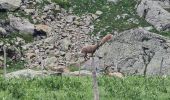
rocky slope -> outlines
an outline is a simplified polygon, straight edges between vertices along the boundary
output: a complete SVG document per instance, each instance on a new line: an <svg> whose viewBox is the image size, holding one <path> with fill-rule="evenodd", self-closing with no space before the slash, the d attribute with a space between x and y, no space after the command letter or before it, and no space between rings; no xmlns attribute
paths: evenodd
<svg viewBox="0 0 170 100"><path fill-rule="evenodd" d="M89 35L95 30L94 21L100 21L100 17L102 17L103 11L97 11L94 13L87 13L80 16L76 15L71 8L66 10L59 5L49 0L48 3L43 3L46 1L36 0L14 0L15 3L10 2L10 0L0 0L0 12L7 12L6 18L0 20L0 36L2 41L0 43L0 66L2 66L3 57L3 51L2 49L3 45L7 45L7 56L15 60L22 60L26 61L25 67L30 68L39 68L47 70L58 71L68 71L69 67L72 66L77 67L81 66L81 69L90 70L91 63L91 59L84 63L84 59L82 54L80 53L81 49L84 45L94 44L100 41L101 37L99 33L95 35ZM149 27L132 29L119 33L113 30L112 34L114 35L113 40L99 48L95 55L95 65L98 69L98 72L108 71L109 72L120 72L126 74L137 74L144 75L142 74L153 75L161 74L167 75L169 74L170 56L170 42L168 38L161 36L146 30L152 30L152 26ZM144 18L147 22L154 26L158 31L170 31L170 13L166 9L170 8L170 1L166 0L165 1L159 0L142 0L136 7L136 11L139 16ZM25 37L30 36L33 38L33 42L28 43L20 37L10 38L7 37L15 35L14 33L19 33L19 36ZM122 14L122 16L114 16L116 21L122 18L124 21L129 14ZM120 0L108 0L108 3L112 3L117 4ZM135 21L132 17L131 19L134 24L139 24L139 20ZM103 29L102 31L107 29Z"/></svg>

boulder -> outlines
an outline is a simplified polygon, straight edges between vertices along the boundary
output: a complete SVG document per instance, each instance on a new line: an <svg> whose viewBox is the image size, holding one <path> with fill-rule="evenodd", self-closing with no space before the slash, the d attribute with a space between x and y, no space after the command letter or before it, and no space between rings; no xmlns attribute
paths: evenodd
<svg viewBox="0 0 170 100"><path fill-rule="evenodd" d="M1 27L0 28L0 37L6 35L7 33L5 29Z"/></svg>
<svg viewBox="0 0 170 100"><path fill-rule="evenodd" d="M30 23L28 19L21 18L19 17L9 16L10 24L10 26L22 33L27 34L33 34L34 32L34 24Z"/></svg>
<svg viewBox="0 0 170 100"><path fill-rule="evenodd" d="M22 1L23 0L0 0L0 10L3 10L14 11L19 8Z"/></svg>
<svg viewBox="0 0 170 100"><path fill-rule="evenodd" d="M106 0L109 2L116 4L120 1L118 0Z"/></svg>
<svg viewBox="0 0 170 100"><path fill-rule="evenodd" d="M142 0L140 4L139 4L137 8L137 12L139 16L145 18L146 21L151 24L159 31L170 31L170 13L163 8L158 2L159 1L147 0Z"/></svg>
<svg viewBox="0 0 170 100"><path fill-rule="evenodd" d="M61 47L61 51L67 51L71 45L71 40L69 38L65 38L61 40L60 43Z"/></svg>
<svg viewBox="0 0 170 100"><path fill-rule="evenodd" d="M22 77L27 78L32 78L40 76L47 76L46 72L47 73L46 71L41 72L43 71L36 71L29 69L24 69L22 70L21 70L13 72L6 74L6 77L9 78L24 78Z"/></svg>
<svg viewBox="0 0 170 100"><path fill-rule="evenodd" d="M80 76L78 75L83 76L91 76L92 74L92 72L85 70L80 70L80 72L78 71L71 72L67 73L63 73L64 76ZM97 77L98 76L101 74L97 73Z"/></svg>
<svg viewBox="0 0 170 100"><path fill-rule="evenodd" d="M106 43L101 47L99 49L96 53L96 57L100 58L95 60L94 62L99 64L97 68L105 71L106 67L111 67L114 71L119 72L126 74L144 75L144 71L146 68L146 75L159 75L161 74L166 75L170 75L170 41L169 39L162 36L145 30L141 28L137 28L139 29L134 29L128 30L118 34L114 35L113 39L108 43ZM97 65L96 63L94 66Z"/></svg>

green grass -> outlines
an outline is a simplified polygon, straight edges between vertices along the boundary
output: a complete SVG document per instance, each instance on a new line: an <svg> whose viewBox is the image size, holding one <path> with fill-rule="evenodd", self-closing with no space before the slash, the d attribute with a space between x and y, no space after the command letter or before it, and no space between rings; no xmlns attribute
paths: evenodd
<svg viewBox="0 0 170 100"><path fill-rule="evenodd" d="M0 19L1 19L5 20L7 17L7 12L0 12Z"/></svg>
<svg viewBox="0 0 170 100"><path fill-rule="evenodd" d="M68 66L68 68L71 72L78 71L79 71L79 66L78 66L70 65L72 66Z"/></svg>
<svg viewBox="0 0 170 100"><path fill-rule="evenodd" d="M7 73L19 70L26 68L24 66L25 62L23 61L13 61L8 58L7 61L7 66L8 64L7 69ZM3 68L0 68L0 75L3 74L4 70L3 72Z"/></svg>
<svg viewBox="0 0 170 100"><path fill-rule="evenodd" d="M56 3L62 7L62 8L66 8L70 7L70 2L69 1L71 0L51 0L51 1Z"/></svg>
<svg viewBox="0 0 170 100"><path fill-rule="evenodd" d="M15 79L5 80L2 78L0 78L0 99L3 100L91 100L93 99L92 90L92 79L89 77L58 77L54 76L52 77L39 78L29 79ZM132 76L122 79L111 77L104 77L104 76L98 78L99 84L100 96L100 100L169 100L170 98L170 78L150 77L146 78L138 76Z"/></svg>
<svg viewBox="0 0 170 100"><path fill-rule="evenodd" d="M102 34L100 35L104 35L113 31L113 30L116 31L120 32L134 28L141 27L153 26L143 19L145 18L141 18L137 15L135 6L136 6L137 2L138 4L137 0L121 0L116 4L112 3L108 3L107 0L70 0L71 7L73 7L73 9L74 13L80 16L83 14L90 13L94 13L98 10L103 12L103 13L99 18L99 19L94 21L92 24L94 24L95 28L93 33L90 34L95 34L99 32ZM155 33L170 37L170 32L162 32L154 31ZM115 19L117 15L121 15L120 16L123 14L127 14L129 15L124 18L121 18L117 20ZM138 21L138 23L133 23L131 20L130 22L127 20L131 19L132 18ZM167 9L168 11L170 10L168 9ZM154 30L156 30L155 28ZM96 2L93 2L94 1Z"/></svg>
<svg viewBox="0 0 170 100"><path fill-rule="evenodd" d="M85 13L94 13L98 10L103 12L103 13L99 18L99 20L94 21L95 28L94 33L96 33L100 31L103 35L108 33L113 31L114 30L118 31L118 32L141 26L149 26L149 24L143 19L138 17L136 13L135 4L136 6L137 2L136 0L122 0L116 4L112 3L108 3L107 0L93 0L96 2L92 2L92 0L70 0L75 14L81 15ZM121 15L120 16L123 14L127 14L129 15L124 18L125 19L121 18L117 20L115 19L117 15ZM137 19L139 23L135 23L127 21L127 20L131 18Z"/></svg>

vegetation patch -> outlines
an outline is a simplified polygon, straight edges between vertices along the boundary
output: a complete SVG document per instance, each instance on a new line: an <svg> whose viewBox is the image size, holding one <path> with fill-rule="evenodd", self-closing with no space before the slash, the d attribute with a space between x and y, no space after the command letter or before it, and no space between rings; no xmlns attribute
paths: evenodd
<svg viewBox="0 0 170 100"><path fill-rule="evenodd" d="M8 73L19 70L26 68L24 66L25 62L23 61L13 61L9 58L8 57L7 64L8 65L6 71L7 69L7 73ZM4 71L3 68L4 67L0 68L0 75L3 74Z"/></svg>
<svg viewBox="0 0 170 100"><path fill-rule="evenodd" d="M7 12L1 12L0 10L0 19L1 19L5 20L7 17Z"/></svg>
<svg viewBox="0 0 170 100"><path fill-rule="evenodd" d="M79 66L74 66L72 65L67 68L72 72L77 71L79 70Z"/></svg>
<svg viewBox="0 0 170 100"><path fill-rule="evenodd" d="M136 13L136 9L135 7L137 3L137 1L135 0L122 0L120 1L116 4L112 3L108 3L107 0L71 0L71 2L73 9L74 13L81 15L85 13L94 13L99 10L100 11L104 12L103 13L99 18L99 19L94 21L95 28L94 33L94 34L99 32L103 35L104 35L113 31L114 30L119 32L122 31L141 26L149 26L149 24L143 19L138 17ZM134 22L135 21L137 22Z"/></svg>
<svg viewBox="0 0 170 100"><path fill-rule="evenodd" d="M73 7L73 10L75 14L80 15L88 13L94 13L99 10L100 11L104 12L103 13L98 19L93 22L95 28L93 33L91 34L95 34L99 32L102 34L100 35L104 35L113 31L113 30L119 32L120 32L134 28L152 26L152 25L147 22L144 18L141 18L137 15L135 6L139 3L138 1L134 0L120 0L117 4L109 2L106 1L108 0L70 0L71 7ZM170 36L170 32L162 32L154 31L155 33L160 34L166 36ZM152 31L156 29L154 27L154 29ZM168 8L167 10L169 10Z"/></svg>
<svg viewBox="0 0 170 100"><path fill-rule="evenodd" d="M52 0L52 2L54 2L61 6L62 8L66 8L70 7L70 3L69 0Z"/></svg>
<svg viewBox="0 0 170 100"><path fill-rule="evenodd" d="M6 80L1 77L0 80L0 99L7 100L30 100L34 99L39 100L86 100L92 100L93 99L92 88L92 81L91 77L58 77L54 76L52 77L37 78L29 79L14 79ZM111 77L103 76L98 78L99 87L100 93L100 100L166 100L170 99L170 78L152 77L146 77L146 78L138 76L130 76L123 79Z"/></svg>

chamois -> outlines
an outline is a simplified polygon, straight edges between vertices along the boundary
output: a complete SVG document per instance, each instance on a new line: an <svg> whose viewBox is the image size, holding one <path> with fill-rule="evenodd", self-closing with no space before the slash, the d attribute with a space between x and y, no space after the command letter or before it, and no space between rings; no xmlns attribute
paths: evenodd
<svg viewBox="0 0 170 100"><path fill-rule="evenodd" d="M92 57L95 52L99 47L100 46L98 42L97 44L93 45L88 45L83 47L81 51L81 53L82 53L86 54L84 56L85 62L87 59L87 53L91 53Z"/></svg>
<svg viewBox="0 0 170 100"><path fill-rule="evenodd" d="M104 36L100 42L94 45L88 45L83 47L81 51L82 54L83 52L84 56L85 61L86 61L88 57L87 58L87 53L91 53L92 57L93 55L98 48L108 41L112 39L113 35L111 34L106 34L108 35Z"/></svg>
<svg viewBox="0 0 170 100"><path fill-rule="evenodd" d="M111 34L107 34L107 35L103 37L99 45L101 46L108 41L110 41L112 39L113 35Z"/></svg>

